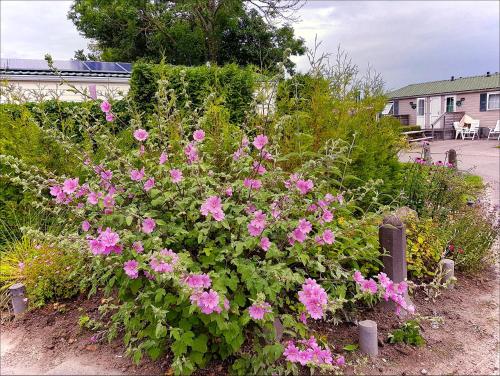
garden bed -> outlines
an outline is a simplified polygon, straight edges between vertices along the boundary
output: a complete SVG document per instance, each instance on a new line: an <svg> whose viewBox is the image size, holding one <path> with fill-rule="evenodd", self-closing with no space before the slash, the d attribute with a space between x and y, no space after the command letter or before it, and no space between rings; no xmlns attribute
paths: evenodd
<svg viewBox="0 0 500 376"><path fill-rule="evenodd" d="M443 291L436 301L429 300L423 292L417 292L413 299L420 316L444 318L437 329L433 329L429 321L421 322L422 333L427 343L425 347L418 348L401 344L393 345L386 343L387 335L399 326L399 319L392 313L384 312L377 308L364 312L359 319L377 320L379 332L379 356L374 362L364 357L358 352L349 353L341 350L345 345L357 343L357 327L352 324L342 324L335 326L326 322L313 326L314 330L328 337L328 342L346 357L348 366L344 369L344 374L418 374L425 370L431 374L453 373L466 374L493 374L498 372L498 360L492 355L498 353L499 339L497 330L499 301L498 272L491 268L482 273L481 278L460 275L455 289ZM91 342L92 331L79 329L78 318L85 314L97 318L97 308L101 303L101 296L95 296L89 299L81 296L74 300L55 305L51 304L39 309L28 312L23 318L2 324L2 369L8 373L46 372L64 374L73 367L80 367L81 373L102 374L164 374L169 372L169 355L155 362L146 359L137 367L124 356L125 349L121 340L96 344ZM207 369L199 370L197 374L219 375L227 373L227 364L213 361Z"/></svg>

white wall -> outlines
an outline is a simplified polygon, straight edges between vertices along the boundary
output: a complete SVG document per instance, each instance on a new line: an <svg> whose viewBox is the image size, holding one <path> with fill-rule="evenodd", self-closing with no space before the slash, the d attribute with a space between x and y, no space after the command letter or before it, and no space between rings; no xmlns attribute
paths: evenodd
<svg viewBox="0 0 500 376"><path fill-rule="evenodd" d="M20 102L57 99L64 101L81 101L86 97L82 94L70 91L70 86L66 84L62 84L59 79L52 77L41 78L21 77L12 76L10 77L0 77L1 82L0 89L0 103L13 102ZM80 91L90 96L89 85L95 85L96 89L97 97L102 99L109 97L117 99L121 98L126 95L129 89L128 78L123 78L115 79L99 78L92 80L91 78L79 79L68 79L68 83L75 86Z"/></svg>

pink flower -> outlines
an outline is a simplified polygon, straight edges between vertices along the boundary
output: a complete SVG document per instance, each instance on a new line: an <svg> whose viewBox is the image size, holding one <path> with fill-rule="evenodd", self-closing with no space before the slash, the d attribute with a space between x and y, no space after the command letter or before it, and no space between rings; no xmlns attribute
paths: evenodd
<svg viewBox="0 0 500 376"><path fill-rule="evenodd" d="M333 233L330 229L326 229L323 233L322 237L323 241L327 244L333 244L335 240L335 237Z"/></svg>
<svg viewBox="0 0 500 376"><path fill-rule="evenodd" d="M344 356L340 356L340 357L336 359L336 365L339 366L344 366L345 364L345 360Z"/></svg>
<svg viewBox="0 0 500 376"><path fill-rule="evenodd" d="M263 303L255 303L251 306L248 309L250 317L255 320L263 320L266 313L270 313L272 312L270 304L266 302L261 302Z"/></svg>
<svg viewBox="0 0 500 376"><path fill-rule="evenodd" d="M67 194L70 194L74 192L78 189L79 185L79 178L75 178L71 179L66 179L63 184L63 192Z"/></svg>
<svg viewBox="0 0 500 376"><path fill-rule="evenodd" d="M217 292L211 289L209 292L204 292L199 295L196 302L202 313L206 314L210 314L214 312L218 306L219 302L219 296Z"/></svg>
<svg viewBox="0 0 500 376"><path fill-rule="evenodd" d="M116 245L119 241L120 239L119 235L115 232L113 232L109 227L99 235L98 239L102 244L103 246L108 247L112 247Z"/></svg>
<svg viewBox="0 0 500 376"><path fill-rule="evenodd" d="M109 113L111 110L111 104L107 101L102 101L100 105L101 111L105 113Z"/></svg>
<svg viewBox="0 0 500 376"><path fill-rule="evenodd" d="M199 129L199 130L194 131L193 135L193 139L198 142L200 142L204 140L205 136L205 132L203 130Z"/></svg>
<svg viewBox="0 0 500 376"><path fill-rule="evenodd" d="M22 270L23 268L24 270L25 264L23 262L19 262L18 264L18 268Z"/></svg>
<svg viewBox="0 0 500 376"><path fill-rule="evenodd" d="M314 184L311 179L307 180L303 180L301 179L296 182L296 186L302 195L304 195L311 191L314 186Z"/></svg>
<svg viewBox="0 0 500 376"><path fill-rule="evenodd" d="M147 234L149 234L153 232L156 226L156 224L154 220L150 218L147 218L143 220L142 225L142 231Z"/></svg>
<svg viewBox="0 0 500 376"><path fill-rule="evenodd" d="M81 226L83 231L86 232L88 232L91 226L89 222L86 220L84 221L83 221Z"/></svg>
<svg viewBox="0 0 500 376"><path fill-rule="evenodd" d="M373 294L377 293L378 289L378 287L376 283L373 279L370 278L369 280L363 280L361 283L361 291L371 293L369 294Z"/></svg>
<svg viewBox="0 0 500 376"><path fill-rule="evenodd" d="M106 121L111 122L113 122L115 117L113 114L114 113L108 112L105 117Z"/></svg>
<svg viewBox="0 0 500 376"><path fill-rule="evenodd" d="M138 262L135 260L131 260L124 262L124 270L127 276L128 276L132 279L136 279L138 276Z"/></svg>
<svg viewBox="0 0 500 376"><path fill-rule="evenodd" d="M210 197L206 199L204 203L201 205L200 212L202 215L206 216L210 213L217 222L222 221L225 217L225 215L222 209L221 200L218 196L210 196Z"/></svg>
<svg viewBox="0 0 500 376"><path fill-rule="evenodd" d="M322 318L324 314L323 310L328 302L326 291L313 279L306 279L305 283L302 285L302 289L299 293L299 300L305 307L310 316L314 319L318 319Z"/></svg>
<svg viewBox="0 0 500 376"><path fill-rule="evenodd" d="M255 179L245 178L243 184L246 188L251 189L257 190L261 188L262 186L262 184L260 180Z"/></svg>
<svg viewBox="0 0 500 376"><path fill-rule="evenodd" d="M285 356L286 360L291 362L293 363L298 362L300 350L296 347L293 341L289 341L287 346L283 354Z"/></svg>
<svg viewBox="0 0 500 376"><path fill-rule="evenodd" d="M135 253L142 253L144 250L142 243L139 241L137 241L132 244L132 248L137 252Z"/></svg>
<svg viewBox="0 0 500 376"><path fill-rule="evenodd" d="M153 256L150 261L150 265L153 270L157 272L164 273L168 273L173 272L174 266L178 261L179 258L177 254L170 249L162 249L159 254Z"/></svg>
<svg viewBox="0 0 500 376"><path fill-rule="evenodd" d="M262 150L268 142L268 140L267 136L261 134L261 135L256 136L253 142L253 144L257 150Z"/></svg>
<svg viewBox="0 0 500 376"><path fill-rule="evenodd" d="M397 288L397 292L400 294L403 294L407 292L408 288L408 285L406 281L402 281L398 284Z"/></svg>
<svg viewBox="0 0 500 376"><path fill-rule="evenodd" d="M324 222L328 223L332 221L333 219L333 214L327 209L326 208L323 212L322 219Z"/></svg>
<svg viewBox="0 0 500 376"><path fill-rule="evenodd" d="M143 187L146 192L150 190L155 186L155 182L154 178L150 178L145 182Z"/></svg>
<svg viewBox="0 0 500 376"><path fill-rule="evenodd" d="M232 187L227 187L229 188L226 188L225 192L226 196L230 197L234 194L233 193Z"/></svg>
<svg viewBox="0 0 500 376"><path fill-rule="evenodd" d="M177 184L183 180L183 175L181 171L177 169L173 169L171 170L170 171L170 175L173 183Z"/></svg>
<svg viewBox="0 0 500 376"><path fill-rule="evenodd" d="M56 197L62 194L63 192L61 186L57 185L50 187L50 194L55 197Z"/></svg>
<svg viewBox="0 0 500 376"><path fill-rule="evenodd" d="M184 148L184 152L186 156L188 159L188 164L191 164L196 162L199 160L198 151L195 144L194 143L190 143Z"/></svg>
<svg viewBox="0 0 500 376"><path fill-rule="evenodd" d="M292 238L292 239L300 243L302 243L304 242L306 238L306 234L303 232L298 228L294 229L291 236Z"/></svg>
<svg viewBox="0 0 500 376"><path fill-rule="evenodd" d="M388 278L386 273L385 273L382 272L377 275L377 278L380 284L385 288L392 284L392 281ZM360 280L359 282L361 282Z"/></svg>
<svg viewBox="0 0 500 376"><path fill-rule="evenodd" d="M115 202L113 196L108 194L103 199L103 206L107 208L110 208L114 206Z"/></svg>
<svg viewBox="0 0 500 376"><path fill-rule="evenodd" d="M299 220L299 223L297 227L302 233L307 234L312 230L312 226L310 222L303 218Z"/></svg>
<svg viewBox="0 0 500 376"><path fill-rule="evenodd" d="M159 158L159 164L162 165L168 160L168 155L164 152L162 152Z"/></svg>
<svg viewBox="0 0 500 376"><path fill-rule="evenodd" d="M258 174L261 175L262 175L266 172L266 168L263 165L256 161L254 161L253 166L254 171Z"/></svg>
<svg viewBox="0 0 500 376"><path fill-rule="evenodd" d="M108 181L108 182L112 179L113 175L113 172L110 170L103 170L100 172L100 176L103 181Z"/></svg>
<svg viewBox="0 0 500 376"><path fill-rule="evenodd" d="M145 172L144 167L140 170L135 169L130 171L130 176L131 180L135 181L139 181L143 179L145 175Z"/></svg>
<svg viewBox="0 0 500 376"><path fill-rule="evenodd" d="M305 313L303 312L302 312L299 317L299 320L305 325L307 325L307 317Z"/></svg>
<svg viewBox="0 0 500 376"><path fill-rule="evenodd" d="M247 225L247 228L251 236L260 236L266 225L266 217L261 210L254 212L252 221Z"/></svg>
<svg viewBox="0 0 500 376"><path fill-rule="evenodd" d="M133 134L135 139L141 142L146 140L147 139L149 135L147 131L143 129L139 129L133 132L135 133Z"/></svg>
<svg viewBox="0 0 500 376"><path fill-rule="evenodd" d="M363 282L364 281L364 277L362 276L361 272L356 270L354 273L353 277L354 281L358 283L358 284Z"/></svg>
<svg viewBox="0 0 500 376"><path fill-rule="evenodd" d="M262 237L260 241L260 246L264 251L268 251L271 245L271 243L268 238L269 237Z"/></svg>
<svg viewBox="0 0 500 376"><path fill-rule="evenodd" d="M209 288L211 285L211 279L209 275L207 274L201 273L203 274L191 274L184 279L184 283L188 285L190 288L194 289L198 289Z"/></svg>

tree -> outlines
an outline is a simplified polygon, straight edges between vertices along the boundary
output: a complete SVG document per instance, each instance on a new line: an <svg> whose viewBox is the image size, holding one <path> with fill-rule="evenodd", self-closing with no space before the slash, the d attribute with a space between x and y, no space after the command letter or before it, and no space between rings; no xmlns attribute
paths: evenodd
<svg viewBox="0 0 500 376"><path fill-rule="evenodd" d="M255 0L247 2L240 0L176 0L172 1L160 0L75 0L68 15L80 32L86 37L94 40L99 54L103 60L132 61L142 58L151 61L159 61L164 58L167 63L187 65L201 65L208 61L222 65L229 62L235 62L241 65L254 64L264 69L274 69L277 62L281 61L286 49L293 55L301 55L305 53L304 41L300 38L295 38L293 28L285 23L282 27L274 26L271 21L280 19L290 22L293 12L302 4L297 0L290 1L274 0ZM289 59L284 63L289 71L293 71L294 63Z"/></svg>

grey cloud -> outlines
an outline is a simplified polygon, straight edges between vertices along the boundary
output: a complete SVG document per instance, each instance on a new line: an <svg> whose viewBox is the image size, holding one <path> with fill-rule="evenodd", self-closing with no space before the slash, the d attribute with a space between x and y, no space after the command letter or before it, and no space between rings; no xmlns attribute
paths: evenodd
<svg viewBox="0 0 500 376"><path fill-rule="evenodd" d="M415 1L310 1L297 13L301 21L293 25L297 35L302 36L311 47L316 34L323 41L322 51L335 52L339 43L349 53L362 70L370 64L383 75L389 89L411 83L430 80L447 79L450 75L461 76L483 74L487 71L499 71L499 5L497 1ZM79 35L73 24L65 17L72 1L0 1L1 13L1 41L0 50L2 57L42 58L45 53L51 53L55 59L67 59L72 58L74 50L87 47L87 41ZM296 60L300 71L307 71L307 59L299 56Z"/></svg>
<svg viewBox="0 0 500 376"><path fill-rule="evenodd" d="M0 51L3 58L31 58L38 59L43 58L45 53L50 53L55 59L70 59L73 55L75 50L87 47L87 41L79 35L72 22L67 19L66 15L72 1L0 1L1 13L1 47Z"/></svg>
<svg viewBox="0 0 500 376"><path fill-rule="evenodd" d="M382 74L389 89L415 82L444 79L452 75L461 76L483 74L487 71L499 71L499 25L498 2L424 2L391 1L387 2L358 1L354 2L309 2L299 13L303 21L294 25L297 35L304 37L311 47L315 30L322 42L322 51L335 52L338 44L350 54L355 62L363 69L369 64ZM307 62L305 58L296 58L299 67L302 71L307 69Z"/></svg>

